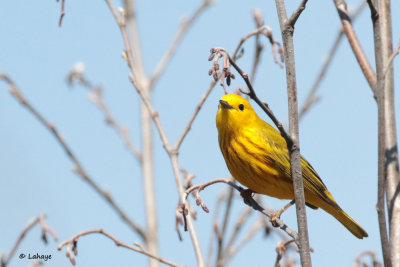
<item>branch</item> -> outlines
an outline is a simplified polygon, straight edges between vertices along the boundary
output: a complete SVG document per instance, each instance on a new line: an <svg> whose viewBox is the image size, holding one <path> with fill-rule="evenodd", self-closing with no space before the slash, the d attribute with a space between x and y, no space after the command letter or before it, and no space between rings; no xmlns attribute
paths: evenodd
<svg viewBox="0 0 400 267"><path fill-rule="evenodd" d="M253 36L257 36L262 35L268 38L269 42L270 42L274 61L277 64L282 68L283 66L283 50L281 44L277 40L273 38L272 30L269 26L263 25L265 26L262 26L250 33L241 38L233 54L233 61L237 62L236 61L239 57L239 53L240 49L242 46L247 40ZM279 61L277 57L275 46L279 47L278 48L278 52L281 56Z"/></svg>
<svg viewBox="0 0 400 267"><path fill-rule="evenodd" d="M125 19L125 11L121 9L121 18L117 13L113 5L110 0L105 0L115 18L116 21L120 29L122 37L126 50L126 58L128 65L132 72L129 76L129 78L139 95L144 105L147 109L157 129L164 147L169 157L174 175L181 204L185 202L183 195L184 193L179 169L178 156L178 151L172 148L159 118L158 114L151 104L147 91L145 91L146 87L145 82L139 77L145 77L139 75L135 69L135 65L131 45L127 35ZM204 266L204 262L198 238L191 217L188 215L187 222L188 229L191 237L192 243L197 260L199 266Z"/></svg>
<svg viewBox="0 0 400 267"><path fill-rule="evenodd" d="M190 130L194 121L196 118L203 105L207 99L211 92L214 88L216 84L216 81L212 81L209 87L205 93L203 95L192 116L189 120L182 133L178 138L174 147L174 148L177 152L179 150L182 143L185 138Z"/></svg>
<svg viewBox="0 0 400 267"><path fill-rule="evenodd" d="M68 85L73 86L76 82L89 90L89 98L99 109L103 114L105 118L106 123L115 130L122 140L127 149L128 149L135 158L140 164L142 161L142 156L140 151L136 147L130 137L127 128L122 126L118 123L105 102L103 94L103 88L100 84L96 86L86 79L83 72L83 66L77 63L69 73L67 77Z"/></svg>
<svg viewBox="0 0 400 267"><path fill-rule="evenodd" d="M387 21L384 17L385 10L383 9L381 14L378 15L376 7L369 1L374 34L375 58L377 74L376 97L378 109L378 185L377 196L378 198L376 208L377 209L382 252L385 266L388 267L399 265L392 262L394 255L399 253L396 251L392 255L392 245L389 241L386 218L385 203L385 194L387 201L390 233L392 231L390 221L391 221L390 208L390 201L391 197L388 191L390 180L390 174L398 174L398 170L389 170L389 165L398 168L397 148L393 147L387 148L389 146L396 145L396 140L391 144L386 133L392 132L387 124L389 119L386 110L387 104L391 102L386 100L391 98L387 91L387 87L393 84L393 80L387 84L385 80L389 78L393 79L393 71L390 72L390 77L385 75L384 70L387 61L386 60L389 56L389 52L387 48L388 44L382 40L386 38L384 28L381 24ZM378 9L380 6L378 1L376 1ZM389 151L394 155L389 155ZM391 25L387 25L389 28ZM394 120L394 114L392 114Z"/></svg>
<svg viewBox="0 0 400 267"><path fill-rule="evenodd" d="M259 219L254 222L252 226L247 232L247 233L242 239L237 246L227 249L226 254L225 256L224 254L224 262L223 266L225 266L230 262L240 249L242 249L255 235L257 233L262 229L265 224L264 221L264 217L260 217Z"/></svg>
<svg viewBox="0 0 400 267"><path fill-rule="evenodd" d="M101 188L89 175L85 170L82 165L73 152L62 136L53 124L49 122L28 102L19 89L14 83L6 74L0 73L0 79L4 80L9 86L10 93L26 108L30 111L30 113L40 121L45 128L51 132L63 149L74 165L73 167L73 171L86 182L120 215L121 219L125 222L145 241L145 232L135 223L131 220L128 216L114 200L108 191Z"/></svg>
<svg viewBox="0 0 400 267"><path fill-rule="evenodd" d="M302 168L300 159L299 128L297 94L296 73L294 51L293 37L295 18L294 22L288 21L284 0L276 0L276 5L284 48L285 54L285 61L288 100L289 132L292 142L287 144L290 158L291 174L293 182L294 194L296 206L296 211L298 227L299 237L300 260L303 267L311 267L311 261L306 212ZM306 2L304 0L298 9L301 13L301 5Z"/></svg>
<svg viewBox="0 0 400 267"><path fill-rule="evenodd" d="M286 24L291 26L294 30L295 22L296 24L297 20L303 11L304 11L308 0L302 0L302 1L298 7L293 13L290 18L286 23Z"/></svg>
<svg viewBox="0 0 400 267"><path fill-rule="evenodd" d="M343 26L343 30L346 35L350 45L363 73L367 80L372 91L376 100L376 87L377 79L375 73L372 68L363 50L352 25L351 20L347 12L347 5L344 0L334 0L334 2Z"/></svg>
<svg viewBox="0 0 400 267"><path fill-rule="evenodd" d="M26 235L36 224L40 224L42 231L42 240L46 243L48 242L47 233L51 235L53 237L54 241L58 241L55 231L48 226L47 225L45 220L46 216L45 214L42 214L30 221L27 226L23 229L7 257L1 258L0 265L2 267L6 267L10 262Z"/></svg>
<svg viewBox="0 0 400 267"><path fill-rule="evenodd" d="M340 27L340 29L327 57L320 71L309 92L304 102L300 109L299 117L300 121L304 116L310 109L313 105L320 101L321 97L316 95L317 90L318 90L323 79L327 72L328 68L332 62L332 60L336 54L337 50L342 39L344 35L343 28L344 27ZM352 21L356 20L361 12L365 8L366 2L362 0L360 4L356 10L351 16Z"/></svg>
<svg viewBox="0 0 400 267"><path fill-rule="evenodd" d="M155 84L164 71L169 62L176 52L176 50L181 41L187 32L201 14L208 6L212 4L212 0L203 0L202 2L190 18L184 20L181 24L174 39L165 53L157 65L152 76L150 77L149 86L151 88L153 88Z"/></svg>
<svg viewBox="0 0 400 267"><path fill-rule="evenodd" d="M277 255L274 266L276 267L280 267L280 263L279 263L282 258L287 251L288 247L295 240L291 239L285 242L281 241L279 241L277 246L276 249Z"/></svg>
<svg viewBox="0 0 400 267"><path fill-rule="evenodd" d="M83 236L89 235L97 233L105 236L113 241L117 247L123 247L136 252L140 253L167 265L172 266L179 267L181 266L177 264L165 259L158 256L150 253L146 250L138 243L133 243L136 245L134 246L121 242L117 238L106 232L102 229L96 229L94 230L89 230L81 232L77 234L71 238L59 244L58 248L59 252L65 245L67 251L66 255L74 266L76 263L74 255L77 256L78 253L77 248L78 239ZM74 254L72 256L71 249Z"/></svg>
<svg viewBox="0 0 400 267"><path fill-rule="evenodd" d="M214 179L203 184L193 186L185 191L185 199L194 191L196 192L195 197L196 195L196 205L201 206L204 211L207 212L209 211L207 207L200 197L200 192L209 186L218 183L225 183L236 189L236 190L240 192L245 204L246 204L255 210L260 212L269 218L270 218L273 212L270 210L265 209L258 204L250 194L246 194L246 190L240 186L236 184L229 179L225 178ZM298 244L298 235L295 231L290 228L281 220L277 218L275 227L278 227L285 232L295 240L296 244Z"/></svg>
<svg viewBox="0 0 400 267"><path fill-rule="evenodd" d="M354 261L354 267L363 266L368 266L364 259L366 256L370 256L372 261L372 267L380 267L382 266L380 262L377 259L376 255L374 251L367 250L362 252L358 255L357 256Z"/></svg>
<svg viewBox="0 0 400 267"><path fill-rule="evenodd" d="M284 128L282 123L278 121L273 112L269 107L267 103L263 102L258 98L252 85L249 79L248 74L241 69L229 55L224 48L219 47L211 49L211 55L209 58L213 59L215 54L215 59L223 58L223 64L224 64L222 77L226 77L228 82L228 77L233 77L230 75L233 75L230 70L230 65L232 65L241 76L244 80L249 90L248 92L241 90L242 93L247 95L256 102L271 119L276 126L280 132L282 136L286 141L288 145L293 143L293 141ZM214 62L214 67L216 64ZM214 68L214 70L218 68Z"/></svg>
<svg viewBox="0 0 400 267"><path fill-rule="evenodd" d="M61 0L61 12L59 20L59 22L58 26L60 27L62 26L62 22L63 18L65 15L65 0ZM56 1L59 2L59 0Z"/></svg>

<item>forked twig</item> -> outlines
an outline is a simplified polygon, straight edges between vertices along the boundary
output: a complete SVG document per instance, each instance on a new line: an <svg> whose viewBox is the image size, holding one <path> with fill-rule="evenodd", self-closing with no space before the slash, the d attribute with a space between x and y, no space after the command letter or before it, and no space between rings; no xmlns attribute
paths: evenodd
<svg viewBox="0 0 400 267"><path fill-rule="evenodd" d="M58 240L57 236L54 230L47 225L45 220L46 218L46 214L42 214L30 221L27 226L23 229L15 243L13 247L6 257L0 259L0 265L1 267L5 267L8 265L15 254L26 235L36 224L40 224L42 232L42 239L46 244L48 241L47 234L50 234L54 240L54 242Z"/></svg>

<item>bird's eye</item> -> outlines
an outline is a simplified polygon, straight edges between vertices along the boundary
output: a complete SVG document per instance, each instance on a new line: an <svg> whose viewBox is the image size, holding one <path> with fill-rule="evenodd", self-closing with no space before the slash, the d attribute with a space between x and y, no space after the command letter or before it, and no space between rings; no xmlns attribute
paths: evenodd
<svg viewBox="0 0 400 267"><path fill-rule="evenodd" d="M241 104L238 106L241 111L243 111L244 110L244 106L245 105Z"/></svg>

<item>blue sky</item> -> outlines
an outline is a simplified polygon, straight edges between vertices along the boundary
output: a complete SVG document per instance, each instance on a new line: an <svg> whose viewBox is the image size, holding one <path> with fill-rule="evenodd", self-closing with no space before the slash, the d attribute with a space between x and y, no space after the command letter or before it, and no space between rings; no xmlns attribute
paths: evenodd
<svg viewBox="0 0 400 267"><path fill-rule="evenodd" d="M140 104L138 96L128 79L129 70L121 55L123 45L119 30L104 1L66 1L66 13L62 28L57 27L61 4L54 1L19 1L0 2L0 33L3 37L0 46L0 71L8 74L16 83L30 102L50 121L54 123L88 172L102 187L108 189L118 202L137 223L143 226L145 222L140 168L112 129L105 124L103 116L88 99L86 90L78 86L69 89L65 76L76 62L84 62L86 77L93 83L103 85L105 100L119 122L128 127L134 143L140 147ZM371 92L345 39L320 88L321 100L300 123L300 140L301 152L315 168L341 207L367 230L369 237L361 241L354 237L332 217L322 211L307 210L311 245L315 251L312 255L314 266L349 266L361 251L374 250L381 260L380 244L375 206L377 198L377 108ZM47 213L49 225L55 229L62 241L81 231L100 227L127 243L139 241L139 237L129 229L97 194L71 171L72 163L50 133L8 93L6 84L0 83L0 206L2 213L0 224L0 251L9 251L16 238L29 219L41 213ZM207 73L211 65L207 60L210 47L222 46L232 53L240 38L255 28L251 13L253 8L260 8L276 39L281 40L274 1L226 1L220 0L203 13L183 40L176 54L155 88L153 101L172 144L179 136L211 80ZM316 76L338 31L339 19L332 2L310 1L295 27L295 48L299 99L302 103ZM195 184L230 175L218 147L215 117L218 100L224 93L218 85L210 95L182 146L179 156L181 166L196 174ZM150 74L173 38L182 18L191 14L201 1L137 1L137 15L146 70ZM161 256L183 265L192 266L196 264L188 233L183 233L184 241L180 243L174 230L174 214L178 197L171 166L155 131L155 168ZM79 241L78 266L145 266L147 260L145 256L117 247L104 237L93 235ZM263 39L266 46L254 86L260 98L268 102L280 121L287 122L287 102L285 72L273 63L269 43ZM266 238L260 233L232 261L231 266L273 264L278 235ZM26 238L16 254L40 253L53 255L45 266L71 266L64 253L56 250L58 243L42 244L39 229L35 228ZM369 12L366 8L355 25L359 38L374 67L373 38ZM198 209L198 218L195 223L204 255L207 251L213 216ZM215 185L202 192L202 197L213 213L217 197L227 185ZM245 54L238 62L243 70L250 71L253 57L254 40L245 43ZM281 217L289 226L296 228L295 209L291 208ZM400 16L393 16L395 45L399 40ZM287 202L263 197L270 207L279 208ZM234 203L233 219L245 208L238 198ZM27 266L30 262L16 257L9 266ZM230 91L246 84L238 78L231 83ZM400 10L399 2L393 1L392 11ZM293 10L297 3L288 3L288 10ZM261 117L269 122L268 117L256 108ZM357 6L359 1L347 1L350 6ZM399 60L395 59L395 69L399 67ZM252 214L250 223L259 216Z"/></svg>

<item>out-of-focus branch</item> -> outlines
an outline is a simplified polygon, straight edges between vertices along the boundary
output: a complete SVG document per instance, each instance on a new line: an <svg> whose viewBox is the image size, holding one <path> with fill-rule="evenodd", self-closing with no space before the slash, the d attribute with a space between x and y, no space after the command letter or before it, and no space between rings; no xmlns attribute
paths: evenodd
<svg viewBox="0 0 400 267"><path fill-rule="evenodd" d="M285 241L287 242L279 241L278 244L276 248L277 255L274 266L276 267L280 267L281 266L279 262L281 262L280 261L287 251L288 247L294 240L292 239L290 240Z"/></svg>
<svg viewBox="0 0 400 267"><path fill-rule="evenodd" d="M42 239L46 244L48 241L47 234L49 234L53 237L54 241L58 240L57 236L54 230L49 227L46 223L45 218L46 220L46 215L42 214L30 221L27 226L23 229L19 236L10 252L9 252L7 256L2 257L0 260L0 265L1 267L5 267L9 264L19 247L26 235L36 224L40 224L42 232Z"/></svg>
<svg viewBox="0 0 400 267"><path fill-rule="evenodd" d="M93 230L89 230L81 232L77 234L71 238L59 244L58 248L59 252L65 246L67 251L66 255L74 266L76 263L75 257L78 254L77 245L79 238L84 236L98 233L105 236L113 241L117 247L123 247L128 249L145 255L149 257L167 265L176 267L180 267L180 265L160 257L151 253L146 250L138 243L134 243L135 246L124 243L119 240L115 237L101 229L97 229Z"/></svg>
<svg viewBox="0 0 400 267"><path fill-rule="evenodd" d="M374 71L371 66L363 50L359 41L352 25L351 20L348 14L347 9L347 5L344 0L334 0L335 5L342 23L344 33L346 34L347 38L355 56L360 66L362 71L368 82L373 92L375 100L376 98L376 88L377 78Z"/></svg>
<svg viewBox="0 0 400 267"><path fill-rule="evenodd" d="M128 216L114 200L111 195L108 191L104 190L91 178L73 152L65 140L52 123L48 122L27 100L19 89L11 79L6 75L0 72L0 79L4 80L9 86L10 93L25 107L31 112L31 114L35 117L41 122L43 126L51 132L63 149L74 165L72 170L93 188L120 216L122 220L128 224L144 241L145 239L145 233L140 226L133 222Z"/></svg>
<svg viewBox="0 0 400 267"><path fill-rule="evenodd" d="M293 142L287 144L290 158L291 172L293 183L299 237L300 260L303 267L311 267L311 261L306 212L303 179L300 158L299 129L297 94L296 74L293 39L294 25L301 13L304 9L307 1L302 1L299 6L288 20L284 0L276 0L276 5L279 21L285 54L286 79L287 84L289 123L289 134Z"/></svg>
<svg viewBox="0 0 400 267"><path fill-rule="evenodd" d="M382 266L380 262L378 260L374 251L367 250L362 252L354 259L354 263L353 266L355 267L364 266L368 266L367 262L365 261L365 257L369 255L372 261L372 267L380 267Z"/></svg>
<svg viewBox="0 0 400 267"><path fill-rule="evenodd" d="M165 53L157 65L149 81L149 88L153 88L155 84L164 71L173 56L176 52L176 50L179 45L181 41L193 24L212 2L214 0L203 0L193 14L188 18L183 20L176 34L174 39Z"/></svg>
<svg viewBox="0 0 400 267"><path fill-rule="evenodd" d="M227 265L234 257L238 252L239 251L263 228L265 224L264 221L264 217L261 217L255 221L254 222L250 229L248 230L246 235L240 241L238 245L230 247L230 248L226 250L226 254L224 254L223 263L222 267L223 266L227 266Z"/></svg>
<svg viewBox="0 0 400 267"><path fill-rule="evenodd" d="M72 69L69 73L67 79L69 85L72 86L77 83L83 86L89 90L89 98L99 109L103 114L105 118L106 123L114 129L121 138L123 142L126 147L131 153L140 163L142 160L141 152L135 146L129 135L128 129L119 124L116 120L114 116L109 109L104 99L103 92L103 87L100 85L95 85L88 80L85 76L83 72L83 67L81 64L77 63Z"/></svg>
<svg viewBox="0 0 400 267"><path fill-rule="evenodd" d="M224 213L222 227L217 236L218 244L217 250L216 265L220 267L223 266L222 261L224 257L223 248L223 243L226 233L228 222L230 216L232 204L234 193L234 189L233 187L229 187L228 191L228 195L227 197L225 211ZM218 231L218 225L216 228L217 228Z"/></svg>
<svg viewBox="0 0 400 267"><path fill-rule="evenodd" d="M178 151L184 139L190 130L194 121L196 118L203 105L207 99L211 92L214 88L216 84L216 81L212 81L210 84L209 88L207 90L203 95L198 105L197 105L193 114L189 120L182 133L178 138L175 144L174 149Z"/></svg>
<svg viewBox="0 0 400 267"><path fill-rule="evenodd" d="M273 212L262 207L258 204L250 194L246 194L246 190L240 186L236 184L227 178L221 178L212 180L202 184L193 186L185 191L185 198L194 191L196 192L195 196L197 205L202 207L205 212L208 212L208 208L202 200L199 193L206 188L211 185L218 183L225 183L233 187L240 192L244 200L245 204L251 207L255 210L260 212L269 218L270 218ZM281 220L277 218L275 227L278 227L285 232L295 240L297 245L298 235L295 231L290 228Z"/></svg>
<svg viewBox="0 0 400 267"><path fill-rule="evenodd" d="M128 65L132 71L132 73L129 78L134 86L147 110L157 129L164 147L170 159L178 191L180 202L185 204L185 200L183 197L183 192L184 194L179 168L178 155L178 151L171 146L163 127L162 126L161 121L158 114L152 106L150 101L150 97L148 83L145 83L141 80L140 71L137 73L134 66L135 64L135 60L132 51L133 51L127 35L125 16L125 11L121 9L121 16L119 16L110 0L105 0L115 18L116 21L120 29L123 40L126 50L126 58L128 62ZM191 238L194 250L197 260L199 266L204 266L204 261L197 235L191 218L189 215L186 221ZM131 36L132 39L135 36Z"/></svg>
<svg viewBox="0 0 400 267"><path fill-rule="evenodd" d="M325 76L334 56L335 56L340 43L344 35L343 27L341 27L326 59L325 60L323 65L306 98L306 99L300 109L299 117L300 121L304 116L310 109L313 105L320 101L320 96L316 95L316 93L319 88L322 81ZM366 1L362 0L358 7L352 15L351 13L351 20L354 21L356 20L361 12L366 6Z"/></svg>

